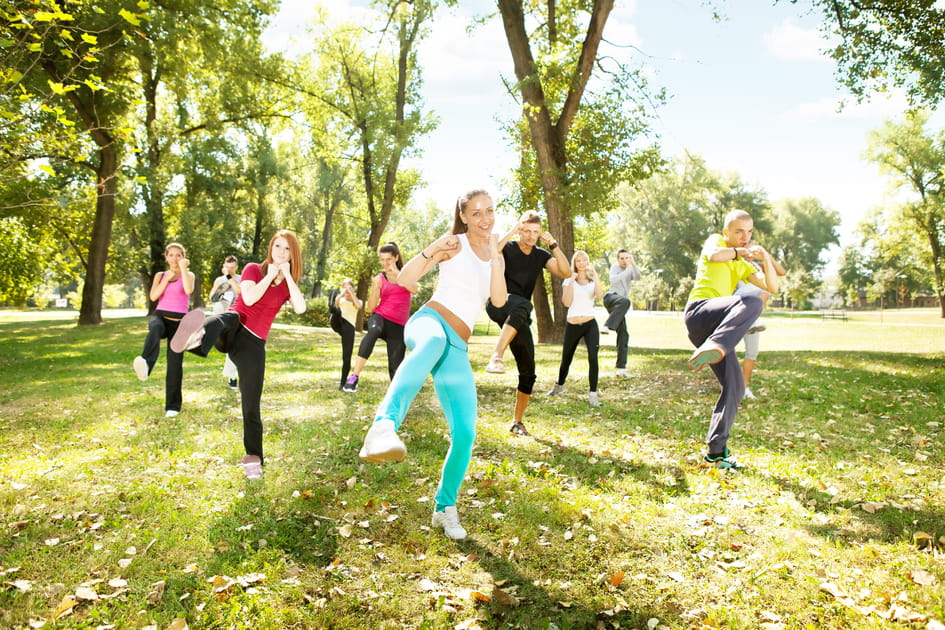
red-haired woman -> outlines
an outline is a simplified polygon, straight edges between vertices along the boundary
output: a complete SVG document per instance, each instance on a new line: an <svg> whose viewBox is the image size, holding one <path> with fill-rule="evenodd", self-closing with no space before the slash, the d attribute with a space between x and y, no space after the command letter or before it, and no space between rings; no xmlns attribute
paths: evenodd
<svg viewBox="0 0 945 630"><path fill-rule="evenodd" d="M263 454L260 404L265 372L266 344L272 323L286 301L290 302L296 313L303 313L307 306L297 283L302 273L301 253L298 239L290 230L280 230L271 238L266 258L262 264L249 263L244 267L241 278L239 297L228 312L204 318L203 311L193 310L183 318L170 345L176 351L187 350L205 357L213 346L227 355L237 365L243 415L245 455L241 463L247 479L259 479L262 474Z"/></svg>

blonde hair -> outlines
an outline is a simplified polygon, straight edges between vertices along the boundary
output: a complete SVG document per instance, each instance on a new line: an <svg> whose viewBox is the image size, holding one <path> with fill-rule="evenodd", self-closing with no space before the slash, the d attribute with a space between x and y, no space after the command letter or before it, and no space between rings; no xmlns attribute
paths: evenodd
<svg viewBox="0 0 945 630"><path fill-rule="evenodd" d="M588 266L590 266L590 260L589 256L585 251L581 250L576 250L572 256L570 264L572 273L577 275L578 271L576 265L576 260L579 255L585 256L588 260Z"/></svg>

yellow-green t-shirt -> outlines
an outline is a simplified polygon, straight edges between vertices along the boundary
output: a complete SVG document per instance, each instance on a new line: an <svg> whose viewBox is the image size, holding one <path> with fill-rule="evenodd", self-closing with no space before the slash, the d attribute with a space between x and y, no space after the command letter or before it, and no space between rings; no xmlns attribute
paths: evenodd
<svg viewBox="0 0 945 630"><path fill-rule="evenodd" d="M719 262L709 262L709 255L719 247L728 247L724 237L718 234L713 234L704 242L698 265L694 287L689 296L688 302L697 300L727 296L732 296L738 282L755 274L757 270L754 266L740 258Z"/></svg>

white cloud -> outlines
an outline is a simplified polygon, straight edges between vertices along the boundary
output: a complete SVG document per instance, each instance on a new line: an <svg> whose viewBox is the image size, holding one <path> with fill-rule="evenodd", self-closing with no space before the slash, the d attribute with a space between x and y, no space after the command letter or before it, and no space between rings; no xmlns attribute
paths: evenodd
<svg viewBox="0 0 945 630"><path fill-rule="evenodd" d="M830 59L822 51L829 46L829 42L823 38L816 28L806 28L796 25L792 19L788 18L763 35L761 40L770 54L777 59L784 61L807 62L826 62Z"/></svg>
<svg viewBox="0 0 945 630"><path fill-rule="evenodd" d="M512 62L500 20L491 20L467 33L467 28L472 22L471 14L458 10L439 14L429 36L420 45L419 52L425 82L470 83L485 76L494 76L497 83L499 71L512 74Z"/></svg>
<svg viewBox="0 0 945 630"><path fill-rule="evenodd" d="M896 91L886 98L876 95L869 101L862 103L849 102L841 109L839 99L827 97L818 100L798 104L796 107L783 113L781 118L785 120L792 120L811 121L829 119L864 120L882 120L890 118L900 117L908 107L907 100L901 91Z"/></svg>

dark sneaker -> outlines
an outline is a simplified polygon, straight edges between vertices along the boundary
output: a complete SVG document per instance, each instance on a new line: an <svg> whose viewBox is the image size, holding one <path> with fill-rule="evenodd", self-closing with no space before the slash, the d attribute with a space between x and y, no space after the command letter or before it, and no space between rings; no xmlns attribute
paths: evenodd
<svg viewBox="0 0 945 630"><path fill-rule="evenodd" d="M351 374L344 385L341 389L345 392L356 392L359 379L359 376L355 374Z"/></svg>
<svg viewBox="0 0 945 630"><path fill-rule="evenodd" d="M524 423L519 421L514 423L510 428L510 433L523 436L529 436L530 434L527 429Z"/></svg>
<svg viewBox="0 0 945 630"><path fill-rule="evenodd" d="M721 454L712 455L708 454L704 455L703 459L705 463L710 464L719 469L732 469L737 470L742 469L746 466L738 462L732 454L727 449Z"/></svg>
<svg viewBox="0 0 945 630"><path fill-rule="evenodd" d="M238 388L238 383L237 379L233 378L235 379L229 379L228 384L230 389L233 390L237 390Z"/></svg>

